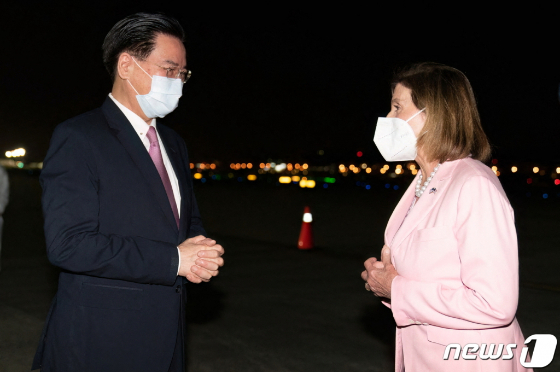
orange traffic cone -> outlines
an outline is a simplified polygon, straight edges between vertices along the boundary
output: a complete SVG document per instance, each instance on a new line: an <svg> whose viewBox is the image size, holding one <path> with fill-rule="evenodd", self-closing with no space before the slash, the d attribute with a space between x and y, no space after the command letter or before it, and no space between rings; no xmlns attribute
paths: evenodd
<svg viewBox="0 0 560 372"><path fill-rule="evenodd" d="M312 217L310 209L307 205L304 210L303 221L300 233L298 244L298 248L303 250L304 249L309 249L313 248L312 222Z"/></svg>

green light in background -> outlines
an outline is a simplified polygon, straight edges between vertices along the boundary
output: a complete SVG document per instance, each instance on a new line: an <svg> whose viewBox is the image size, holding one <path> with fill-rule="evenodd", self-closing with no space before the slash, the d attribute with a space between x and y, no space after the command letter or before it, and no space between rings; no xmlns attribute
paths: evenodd
<svg viewBox="0 0 560 372"><path fill-rule="evenodd" d="M18 168L22 169L24 167L24 163L22 162L18 162L17 165Z"/></svg>
<svg viewBox="0 0 560 372"><path fill-rule="evenodd" d="M325 177L324 180L324 182L332 184L333 183L335 183L336 179L332 177Z"/></svg>

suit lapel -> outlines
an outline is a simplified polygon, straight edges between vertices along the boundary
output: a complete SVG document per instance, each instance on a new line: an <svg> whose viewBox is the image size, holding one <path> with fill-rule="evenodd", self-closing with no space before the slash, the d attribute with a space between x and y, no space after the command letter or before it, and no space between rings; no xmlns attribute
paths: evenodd
<svg viewBox="0 0 560 372"><path fill-rule="evenodd" d="M163 127L158 125L158 133L166 150L168 156L178 181L181 196L180 209L179 235L181 236L186 230L188 217L190 214L186 207L189 205L187 198L189 194L188 189L189 188L187 179L186 168L188 165L184 163L177 149L172 145L172 141L170 140L168 131Z"/></svg>
<svg viewBox="0 0 560 372"><path fill-rule="evenodd" d="M390 223L396 226L391 226L391 231L395 234L391 237L392 243L391 249L396 248L415 230L417 226L431 211L450 183L450 179L455 168L460 160L449 162L444 162L430 183L425 193L419 198L414 207L406 217L406 214L411 205L415 191L415 187L418 177L415 178L406 193L407 198L403 197L402 202L404 201L403 205L399 204L400 210L398 211L400 219L396 219L391 218ZM430 194L431 188L436 188L436 192ZM402 220L402 225L397 226ZM386 230L389 231L389 225Z"/></svg>
<svg viewBox="0 0 560 372"><path fill-rule="evenodd" d="M146 180L154 195L155 199L162 209L166 218L176 232L177 227L166 192L158 172L150 156L139 137L126 117L110 98L107 98L102 106L102 110L107 118L109 125L114 131L116 136L128 153Z"/></svg>

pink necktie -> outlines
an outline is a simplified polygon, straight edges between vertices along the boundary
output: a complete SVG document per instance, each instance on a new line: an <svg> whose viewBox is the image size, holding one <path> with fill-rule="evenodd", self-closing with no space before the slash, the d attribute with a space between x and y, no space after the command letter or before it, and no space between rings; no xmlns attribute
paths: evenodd
<svg viewBox="0 0 560 372"><path fill-rule="evenodd" d="M176 203L173 191L169 177L163 161L162 155L158 140L156 131L154 127L150 126L147 135L150 143L149 154L159 174L163 184L176 221L178 228L179 226L179 217Z"/></svg>

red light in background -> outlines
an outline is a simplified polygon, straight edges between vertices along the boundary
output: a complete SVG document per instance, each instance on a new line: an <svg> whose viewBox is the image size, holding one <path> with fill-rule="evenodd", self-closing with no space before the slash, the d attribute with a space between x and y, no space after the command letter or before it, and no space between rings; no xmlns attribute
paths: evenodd
<svg viewBox="0 0 560 372"><path fill-rule="evenodd" d="M527 180L527 184L531 184L532 182L532 178L528 178Z"/></svg>
<svg viewBox="0 0 560 372"><path fill-rule="evenodd" d="M362 157L363 156L363 152L362 151L358 151L357 154L358 157Z"/></svg>
<svg viewBox="0 0 560 372"><path fill-rule="evenodd" d="M492 159L492 164L496 165L498 162L498 160L496 159Z"/></svg>
<svg viewBox="0 0 560 372"><path fill-rule="evenodd" d="M554 181L555 185L560 185L560 179L555 179Z"/></svg>

